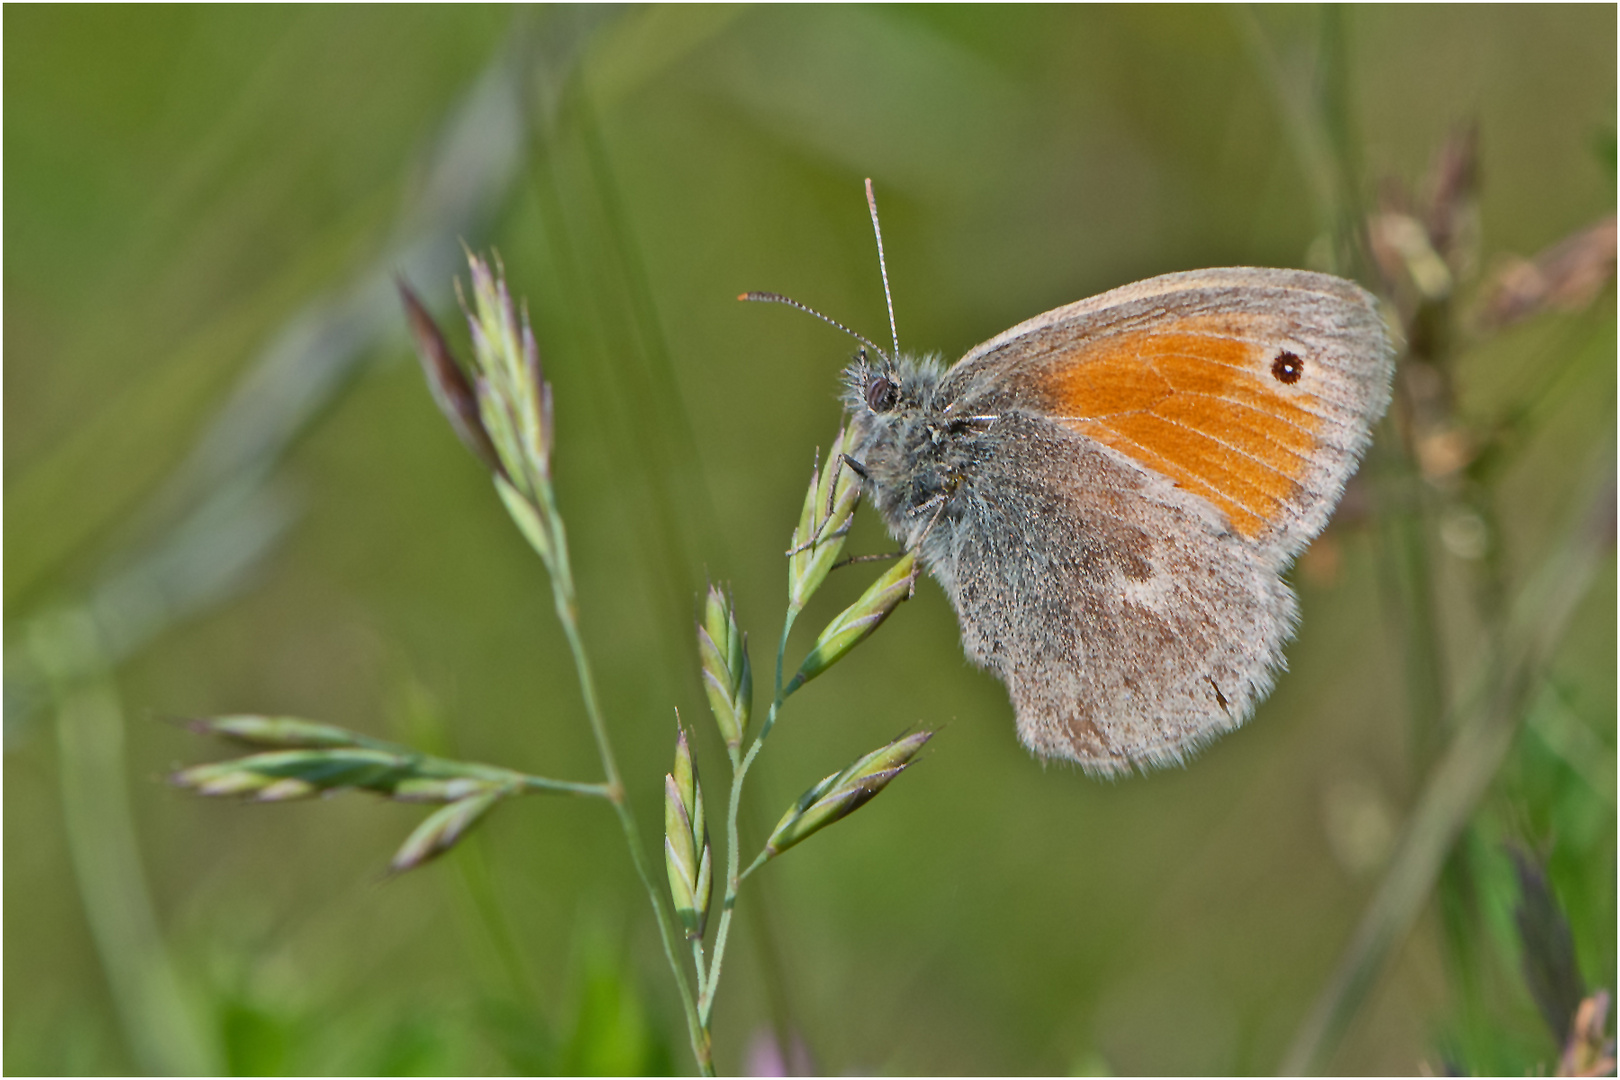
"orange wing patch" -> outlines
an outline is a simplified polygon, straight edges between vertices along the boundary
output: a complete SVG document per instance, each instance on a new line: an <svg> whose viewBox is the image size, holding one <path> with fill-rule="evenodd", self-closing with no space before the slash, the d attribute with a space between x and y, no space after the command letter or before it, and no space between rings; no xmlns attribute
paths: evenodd
<svg viewBox="0 0 1620 1080"><path fill-rule="evenodd" d="M1217 505L1239 533L1251 540L1280 525L1316 448L1315 434L1325 419L1312 411L1316 398L1297 391L1282 392L1271 373L1273 348L1218 332L1185 328L1173 332L1129 331L1077 349L1051 371L1045 386L1054 410L1069 427L1119 451ZM1311 360L1306 356L1303 369L1308 382Z"/></svg>

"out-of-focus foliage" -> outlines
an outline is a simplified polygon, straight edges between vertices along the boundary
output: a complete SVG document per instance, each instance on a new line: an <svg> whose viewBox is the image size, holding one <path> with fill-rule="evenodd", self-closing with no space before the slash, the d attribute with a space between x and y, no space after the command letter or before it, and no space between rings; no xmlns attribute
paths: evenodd
<svg viewBox="0 0 1620 1080"><path fill-rule="evenodd" d="M583 622L645 836L659 836L671 710L706 715L691 626L707 579L728 582L740 623L759 635L785 603L785 559L812 450L838 431L837 376L852 343L786 308L735 303L743 290L779 289L883 341L886 316L860 183L877 182L902 345L952 355L1046 309L1153 273L1215 265L1315 266L1333 257L1337 214L1393 177L1419 188L1438 146L1467 122L1478 124L1480 165L1471 301L1512 257L1528 259L1615 211L1614 8L956 8L8 8L5 18L6 1072L124 1072L139 1066L79 882L98 867L73 860L75 732L52 707L52 685L120 709L131 828L178 990L218 1068L235 1073L654 1072L690 1067L656 933L610 817L594 802L534 799L506 808L438 864L383 883L382 870L421 812L357 797L244 807L188 798L159 782L208 748L161 717L246 712L311 717L445 755L592 781L598 768L542 569L426 392L403 331L352 340L365 366L306 416L274 473L277 499L145 557L171 523L160 496L251 363L433 222L450 119L503 71L518 86L517 167L467 243L500 250L514 291L527 297L555 400L557 499L568 521ZM792 1031L822 1072L1273 1071L1372 896L1445 734L1415 732L1374 494L1362 483L1294 574L1304 618L1277 691L1252 722L1181 770L1107 784L1031 760L1017 744L1003 688L964 662L947 602L927 580L866 646L800 692L756 772L744 832L762 845L779 808L883 739L943 726L910 778L845 826L754 874L715 1018L719 1067L736 1070L762 1030ZM1517 851L1544 874L1585 988L1615 987L1615 569L1608 549L1431 904L1385 968L1327 1066L1337 1071L1550 1071L1560 1049L1527 982ZM1593 457L1615 452L1615 298L1610 284L1574 310L1541 313L1490 334L1464 309L1450 351L1460 426L1497 434L1480 487L1500 529L1485 554L1515 591L1578 515ZM1476 524L1447 517L1430 536L1439 689L1452 694L1482 650ZM137 584L192 583L178 617L101 629L112 679L33 672L25 645L52 641L40 616L111 581L94 610L153 612ZM800 651L870 580L837 571L800 619ZM706 726L692 746L705 776L725 776L724 746ZM892 546L862 510L847 550ZM241 399L266 414L286 385L269 379ZM447 278L412 282L448 315Z"/></svg>

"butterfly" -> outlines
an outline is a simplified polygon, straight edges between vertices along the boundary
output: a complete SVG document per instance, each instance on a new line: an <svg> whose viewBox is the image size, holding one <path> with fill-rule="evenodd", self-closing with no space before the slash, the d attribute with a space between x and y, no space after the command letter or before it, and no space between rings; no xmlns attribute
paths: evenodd
<svg viewBox="0 0 1620 1080"><path fill-rule="evenodd" d="M967 656L1006 683L1022 742L1032 751L1105 775L1179 763L1200 746L1243 723L1270 691L1298 619L1298 602L1282 575L1324 527L1389 403L1395 350L1374 298L1354 283L1331 275L1289 269L1225 268L1166 274L1046 312L976 346L951 367L867 346L844 373L848 461L892 535L914 551L954 604Z"/></svg>

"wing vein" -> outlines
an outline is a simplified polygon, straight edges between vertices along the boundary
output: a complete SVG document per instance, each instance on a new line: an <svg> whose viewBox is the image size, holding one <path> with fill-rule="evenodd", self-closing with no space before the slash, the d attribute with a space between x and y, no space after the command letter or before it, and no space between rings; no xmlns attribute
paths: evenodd
<svg viewBox="0 0 1620 1080"><path fill-rule="evenodd" d="M1191 488L1182 478L1183 475L1211 494L1203 496L1218 507L1224 503L1238 507L1267 525L1271 525L1267 509L1253 505L1234 494L1225 492L1199 474L1185 469L1172 460L1127 435L1114 432L1116 438L1137 448L1141 455L1153 458L1164 465L1155 469L1160 475L1178 484ZM1259 491L1260 499L1274 498ZM1138 461L1147 465L1139 456Z"/></svg>

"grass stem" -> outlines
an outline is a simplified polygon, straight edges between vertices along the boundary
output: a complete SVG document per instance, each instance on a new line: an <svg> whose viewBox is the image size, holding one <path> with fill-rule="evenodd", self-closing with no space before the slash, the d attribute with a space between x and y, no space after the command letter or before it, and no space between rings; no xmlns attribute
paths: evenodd
<svg viewBox="0 0 1620 1080"><path fill-rule="evenodd" d="M585 707L605 776L605 794L614 807L637 874L653 908L667 961L677 984L695 1058L703 1075L713 1075L711 1043L705 1023L701 1023L692 987L678 956L680 937L673 910L652 876L639 832L618 767L588 657L579 629L575 590L562 521L557 512L549 483L542 484L540 496L550 524L553 538L551 568L555 607L572 655Z"/></svg>
<svg viewBox="0 0 1620 1080"><path fill-rule="evenodd" d="M727 812L727 863L726 890L706 987L699 1003L699 1020L707 1032L730 932L733 911L741 881L745 874L740 871L740 839L739 818L743 783L750 768L774 725L785 696L783 679L784 659L790 633L798 611L790 606L786 615L776 655L773 698L769 713L739 765L734 770Z"/></svg>

